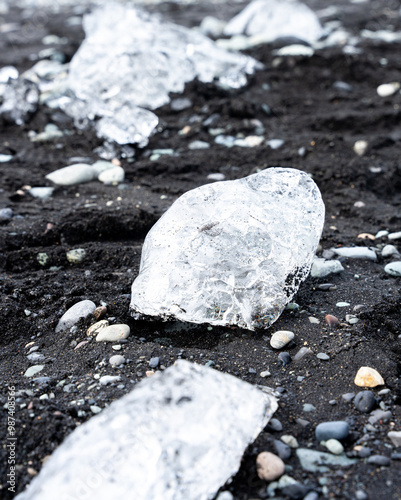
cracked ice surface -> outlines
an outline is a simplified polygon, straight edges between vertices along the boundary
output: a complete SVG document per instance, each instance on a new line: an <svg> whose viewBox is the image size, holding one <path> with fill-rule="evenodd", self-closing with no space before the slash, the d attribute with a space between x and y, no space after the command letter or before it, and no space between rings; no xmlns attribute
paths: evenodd
<svg viewBox="0 0 401 500"><path fill-rule="evenodd" d="M160 499L167 500L205 500L213 498L216 492L238 469L245 447L255 439L277 409L277 400L268 389L263 391L230 375L184 361L178 361L175 365L138 384L135 389L74 431L53 454L25 492L17 496L18 500L43 500L66 499L105 500L129 498L140 500Z"/></svg>
<svg viewBox="0 0 401 500"><path fill-rule="evenodd" d="M297 291L301 281L307 277L323 229L325 209L319 190L313 180L304 172L288 168L271 168L242 179L205 185L188 192L179 198L151 229L144 242L139 274L132 286L131 307L134 315L159 316L163 319L176 318L183 321L221 325L236 325L249 329L266 328L274 322Z"/></svg>
<svg viewBox="0 0 401 500"><path fill-rule="evenodd" d="M163 20L156 15L149 14L137 8L113 3L96 10L84 18L85 39L71 61L68 83L72 95L64 97L60 102L64 110L79 122L100 117L96 124L98 135L121 144L136 143L145 147L149 136L158 124L158 119L150 109L155 109L169 102L169 92L182 92L186 83L196 78L203 82L210 82L217 78L222 85L232 88L240 88L246 84L248 75L262 65L252 58L238 53L231 53L217 47L212 40L193 30Z"/></svg>

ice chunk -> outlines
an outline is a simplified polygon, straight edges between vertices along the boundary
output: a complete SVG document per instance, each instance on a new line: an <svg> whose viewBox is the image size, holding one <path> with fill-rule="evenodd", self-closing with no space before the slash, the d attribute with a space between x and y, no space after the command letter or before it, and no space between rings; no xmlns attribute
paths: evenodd
<svg viewBox="0 0 401 500"><path fill-rule="evenodd" d="M85 39L71 61L67 85L74 95L66 95L60 102L64 110L78 121L97 117L98 135L121 144L134 143L144 146L158 122L156 115L151 111L169 102L169 92L183 92L185 83L197 78L203 82L210 82L217 78L222 85L237 88L246 84L246 76L262 65L250 57L240 54L231 53L217 47L213 41L196 31L164 21L160 18L133 7L112 3L96 10L84 18Z"/></svg>
<svg viewBox="0 0 401 500"><path fill-rule="evenodd" d="M202 366L179 360L175 365L143 381L131 392L75 430L53 454L25 492L17 496L18 500L54 500L56 491L59 499L107 500L128 498L138 500L162 499L167 500L204 500L214 498L217 491L238 469L244 450L257 436L267 423L277 408L277 402L274 396L234 377Z"/></svg>
<svg viewBox="0 0 401 500"><path fill-rule="evenodd" d="M319 20L315 13L308 7L302 3L296 0L255 0L229 22L224 29L224 33L230 36L244 34L249 36L264 35L264 41L272 41L281 37L294 37L311 43L317 41L323 33Z"/></svg>
<svg viewBox="0 0 401 500"><path fill-rule="evenodd" d="M288 168L271 168L242 179L205 185L188 192L179 198L148 233L144 243L139 274L132 286L131 308L133 312L168 319L174 317L183 321L221 325L236 325L249 329L266 328L276 320L296 292L300 283L308 275L324 224L324 206L319 190L313 180L304 172Z"/></svg>
<svg viewBox="0 0 401 500"><path fill-rule="evenodd" d="M26 123L32 115L36 112L39 100L39 90L36 84L28 80L22 79L16 80L11 78L4 90L3 97L3 102L0 108L0 114L4 114L5 118L19 125Z"/></svg>

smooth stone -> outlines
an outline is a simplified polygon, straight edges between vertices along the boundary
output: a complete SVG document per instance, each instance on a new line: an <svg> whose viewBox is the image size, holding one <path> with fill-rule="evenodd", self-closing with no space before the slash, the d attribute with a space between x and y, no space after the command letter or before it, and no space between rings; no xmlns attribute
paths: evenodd
<svg viewBox="0 0 401 500"><path fill-rule="evenodd" d="M41 199L45 200L51 197L54 191L54 187L34 187L28 190L29 194L35 198Z"/></svg>
<svg viewBox="0 0 401 500"><path fill-rule="evenodd" d="M289 353L287 352L281 352L278 357L279 361L281 362L282 366L286 366L287 365L291 362L291 358Z"/></svg>
<svg viewBox="0 0 401 500"><path fill-rule="evenodd" d="M355 395L355 393L351 392L353 393L346 393L342 395L342 397L345 401L349 403L350 402L354 399Z"/></svg>
<svg viewBox="0 0 401 500"><path fill-rule="evenodd" d="M96 307L96 305L92 301L88 300L84 300L77 303L68 309L64 315L62 316L57 325L55 331L58 332L69 329L77 323L80 319L92 314Z"/></svg>
<svg viewBox="0 0 401 500"><path fill-rule="evenodd" d="M398 82L390 82L392 83L387 83L379 85L377 88L377 94L381 97L388 97L393 95L400 90L400 83Z"/></svg>
<svg viewBox="0 0 401 500"><path fill-rule="evenodd" d="M153 369L157 368L159 366L160 362L160 358L158 357L152 357L149 362L149 367Z"/></svg>
<svg viewBox="0 0 401 500"><path fill-rule="evenodd" d="M193 103L192 102L189 98L183 98L185 97L181 98L177 98L171 101L170 106L173 111L177 111L178 112L188 108L192 107Z"/></svg>
<svg viewBox="0 0 401 500"><path fill-rule="evenodd" d="M368 495L362 490L356 490L355 493L355 500L366 500L368 499Z"/></svg>
<svg viewBox="0 0 401 500"><path fill-rule="evenodd" d="M283 428L282 423L276 418L271 418L268 424L268 428L273 430L276 432L281 432Z"/></svg>
<svg viewBox="0 0 401 500"><path fill-rule="evenodd" d="M341 263L337 260L327 260L320 258L315 257L312 264L311 273L312 278L322 278L330 274L344 272L344 268Z"/></svg>
<svg viewBox="0 0 401 500"><path fill-rule="evenodd" d="M280 349L287 345L287 344L293 340L294 336L295 336L293 332L289 331L281 330L283 331L278 331L273 334L270 340L270 344L273 348L278 349Z"/></svg>
<svg viewBox="0 0 401 500"><path fill-rule="evenodd" d="M272 374L267 370L260 372L260 377L265 378L270 376Z"/></svg>
<svg viewBox="0 0 401 500"><path fill-rule="evenodd" d="M384 268L384 271L388 274L396 277L400 277L401 275L401 261L398 261L387 264Z"/></svg>
<svg viewBox="0 0 401 500"><path fill-rule="evenodd" d="M371 449L364 446L358 451L358 457L362 458L366 458L370 456L372 452L372 450Z"/></svg>
<svg viewBox="0 0 401 500"><path fill-rule="evenodd" d="M10 208L4 208L0 209L0 220L8 220L12 218L13 214L13 210Z"/></svg>
<svg viewBox="0 0 401 500"><path fill-rule="evenodd" d="M286 486L282 488L281 489L282 494L291 499L296 500L302 500L310 489L310 487L308 487L298 482L293 483L293 484Z"/></svg>
<svg viewBox="0 0 401 500"><path fill-rule="evenodd" d="M332 326L339 323L339 322L338 318L333 315L329 314L328 313L325 317L325 322L330 326Z"/></svg>
<svg viewBox="0 0 401 500"><path fill-rule="evenodd" d="M279 478L284 474L285 470L285 465L282 459L278 456L270 452L264 451L266 452L259 453L256 459L256 467L257 473L260 479L267 481L272 481Z"/></svg>
<svg viewBox="0 0 401 500"><path fill-rule="evenodd" d="M104 328L97 334L96 339L97 342L107 341L110 342L115 342L122 339L126 339L130 334L130 327L125 324L118 324L114 325L111 325Z"/></svg>
<svg viewBox="0 0 401 500"><path fill-rule="evenodd" d="M216 499L217 500L235 500L234 496L228 491L224 491L220 493L219 494Z"/></svg>
<svg viewBox="0 0 401 500"><path fill-rule="evenodd" d="M115 165L111 162L103 160L99 160L92 164L91 167L96 173L96 177L98 178L101 173L107 170L113 169L117 165Z"/></svg>
<svg viewBox="0 0 401 500"><path fill-rule="evenodd" d="M297 440L294 436L290 435L282 435L281 437L281 441L290 447L295 449L299 447L299 444Z"/></svg>
<svg viewBox="0 0 401 500"><path fill-rule="evenodd" d="M332 248L331 250L337 255L343 257L362 259L365 259L375 261L377 260L377 256L375 251L369 248L365 247L341 247L339 248Z"/></svg>
<svg viewBox="0 0 401 500"><path fill-rule="evenodd" d="M304 496L303 500L318 500L319 496L315 491L311 491L305 496Z"/></svg>
<svg viewBox="0 0 401 500"><path fill-rule="evenodd" d="M312 404L304 403L303 406L303 411L306 412L312 412L316 411L316 407Z"/></svg>
<svg viewBox="0 0 401 500"><path fill-rule="evenodd" d="M284 144L284 140L280 139L272 139L266 142L267 147L268 146L272 149L274 150L278 149Z"/></svg>
<svg viewBox="0 0 401 500"><path fill-rule="evenodd" d="M125 363L125 357L122 355L117 354L110 357L109 362L112 367L117 367Z"/></svg>
<svg viewBox="0 0 401 500"><path fill-rule="evenodd" d="M336 305L336 307L346 307L350 306L350 303L346 302L337 302Z"/></svg>
<svg viewBox="0 0 401 500"><path fill-rule="evenodd" d="M368 142L364 140L359 140L355 142L353 148L354 152L359 156L363 156L367 150L368 146Z"/></svg>
<svg viewBox="0 0 401 500"><path fill-rule="evenodd" d="M100 306L95 309L94 313L93 313L96 320L102 320L102 318L106 315L107 311L107 307L103 306Z"/></svg>
<svg viewBox="0 0 401 500"><path fill-rule="evenodd" d="M401 231L397 231L399 232L396 232L388 234L388 239L391 240L401 239Z"/></svg>
<svg viewBox="0 0 401 500"><path fill-rule="evenodd" d="M27 377L31 377L43 370L44 366L45 365L35 365L30 367L25 371L24 376Z"/></svg>
<svg viewBox="0 0 401 500"><path fill-rule="evenodd" d="M88 336L93 336L98 334L100 330L101 330L109 326L109 322L106 320L102 320L95 323L88 328L86 334Z"/></svg>
<svg viewBox="0 0 401 500"><path fill-rule="evenodd" d="M93 414L97 414L101 412L102 410L103 409L96 405L92 405L91 404L90 409Z"/></svg>
<svg viewBox="0 0 401 500"><path fill-rule="evenodd" d="M319 319L312 316L310 317L308 317L309 322L312 324L320 324L320 320Z"/></svg>
<svg viewBox="0 0 401 500"><path fill-rule="evenodd" d="M196 140L197 141L193 141L188 145L188 149L193 150L205 149L209 149L210 148L210 144L208 142L204 141ZM218 179L221 180L225 180L223 179Z"/></svg>
<svg viewBox="0 0 401 500"><path fill-rule="evenodd" d="M366 390L368 391L362 391L358 393L355 397L354 402L355 407L361 412L366 413L370 413L374 408L377 404L377 402L373 392Z"/></svg>
<svg viewBox="0 0 401 500"><path fill-rule="evenodd" d="M73 264L78 264L82 262L85 259L86 255L86 250L82 248L77 248L79 249L74 249L67 252L66 251L66 255L67 261Z"/></svg>
<svg viewBox="0 0 401 500"><path fill-rule="evenodd" d="M390 439L392 443L396 448L401 447L401 431L389 431L387 435L389 439Z"/></svg>
<svg viewBox="0 0 401 500"><path fill-rule="evenodd" d="M389 466L391 462L391 460L389 457L382 455L371 455L367 460L368 463L380 466Z"/></svg>
<svg viewBox="0 0 401 500"><path fill-rule="evenodd" d="M0 154L0 163L6 163L12 160L13 156L12 155Z"/></svg>
<svg viewBox="0 0 401 500"><path fill-rule="evenodd" d="M355 324L359 322L359 318L352 314L346 314L346 322L347 322L352 325L353 324Z"/></svg>
<svg viewBox="0 0 401 500"><path fill-rule="evenodd" d="M207 179L210 180L217 181L221 181L225 180L225 175L221 173L210 173L212 174L208 174Z"/></svg>
<svg viewBox="0 0 401 500"><path fill-rule="evenodd" d="M303 426L301 427L306 427L311 424L310 423L309 421L301 418L298 418L295 420L297 424ZM306 411L305 409L304 411ZM313 409L312 411L314 411Z"/></svg>
<svg viewBox="0 0 401 500"><path fill-rule="evenodd" d="M330 360L330 356L325 353L319 353L315 356L319 359L323 361L326 361Z"/></svg>
<svg viewBox="0 0 401 500"><path fill-rule="evenodd" d="M113 184L117 184L123 182L125 178L125 173L124 169L120 166L114 166L113 168L109 169L106 170L100 173L98 177L98 180L104 184L108 185Z"/></svg>
<svg viewBox="0 0 401 500"><path fill-rule="evenodd" d="M380 422L385 422L389 421L392 417L392 412L388 410L377 409L372 411L370 416L368 420L371 425L374 425Z"/></svg>
<svg viewBox="0 0 401 500"><path fill-rule="evenodd" d="M327 422L321 423L316 427L315 432L316 437L318 441L326 441L330 439L334 439L341 440L347 438L349 431L349 424L344 421L333 421L331 422Z"/></svg>
<svg viewBox="0 0 401 500"><path fill-rule="evenodd" d="M273 444L276 451L279 456L283 461L288 460L291 456L292 452L291 447L279 440L274 440Z"/></svg>
<svg viewBox="0 0 401 500"><path fill-rule="evenodd" d="M382 250L381 254L383 258L389 257L393 255L399 255L398 249L393 245L385 245Z"/></svg>
<svg viewBox="0 0 401 500"><path fill-rule="evenodd" d="M382 238L388 236L389 232L390 231L384 230L380 230L377 234L376 232L375 239L377 239Z"/></svg>
<svg viewBox="0 0 401 500"><path fill-rule="evenodd" d="M331 438L325 442L325 446L331 453L335 455L339 455L344 452L344 448L343 446L337 439Z"/></svg>
<svg viewBox="0 0 401 500"><path fill-rule="evenodd" d="M77 163L79 164L72 165L59 169L48 174L44 177L52 182L60 186L70 186L88 182L95 180L97 176L95 170L89 164Z"/></svg>
<svg viewBox="0 0 401 500"><path fill-rule="evenodd" d="M302 359L305 356L309 354L313 354L312 350L307 347L302 347L295 355L293 359L294 361L298 361Z"/></svg>
<svg viewBox="0 0 401 500"><path fill-rule="evenodd" d="M45 357L43 354L36 352L32 352L32 353L27 355L27 359L31 362L35 362L42 361L46 358Z"/></svg>
<svg viewBox="0 0 401 500"><path fill-rule="evenodd" d="M110 384L121 380L121 378L118 374L118 376L105 375L101 377L100 376L99 382L100 384L105 386Z"/></svg>
<svg viewBox="0 0 401 500"><path fill-rule="evenodd" d="M385 383L382 377L375 369L368 367L361 367L358 371L355 378L354 382L356 386L363 387L375 387L380 385L384 385Z"/></svg>
<svg viewBox="0 0 401 500"><path fill-rule="evenodd" d="M350 459L344 455L334 455L330 453L302 448L296 450L297 456L303 469L310 472L317 473L315 472L324 473L330 470L328 466L343 466L347 467L356 463L357 459Z"/></svg>

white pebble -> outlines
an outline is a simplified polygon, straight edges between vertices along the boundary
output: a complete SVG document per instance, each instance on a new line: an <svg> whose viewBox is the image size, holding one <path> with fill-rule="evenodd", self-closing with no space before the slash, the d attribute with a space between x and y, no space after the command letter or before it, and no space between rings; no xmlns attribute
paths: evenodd
<svg viewBox="0 0 401 500"><path fill-rule="evenodd" d="M338 273L344 271L344 269L342 265L339 261L335 260L327 260L320 258L315 257L312 264L311 273L311 277L317 277L321 278L333 273Z"/></svg>
<svg viewBox="0 0 401 500"><path fill-rule="evenodd" d="M397 249L394 245L385 245L381 253L382 253L382 257L389 257L393 255L399 255L399 253Z"/></svg>
<svg viewBox="0 0 401 500"><path fill-rule="evenodd" d="M264 370L266 371L262 371L260 374L260 377L265 378L271 376L271 374L268 370Z"/></svg>
<svg viewBox="0 0 401 500"><path fill-rule="evenodd" d="M381 238L387 236L388 236L389 232L390 231L383 230L379 231L375 236L375 239Z"/></svg>
<svg viewBox="0 0 401 500"><path fill-rule="evenodd" d="M272 150L278 149L284 144L284 140L280 139L272 139L266 142L266 143Z"/></svg>
<svg viewBox="0 0 401 500"><path fill-rule="evenodd" d="M101 385L107 385L117 381L120 381L121 379L120 375L116 376L105 375L101 377L100 377L99 381Z"/></svg>
<svg viewBox="0 0 401 500"><path fill-rule="evenodd" d="M77 264L82 262L85 259L86 255L86 250L82 248L77 248L79 249L74 249L67 252L66 251L66 255L67 261L73 264Z"/></svg>
<svg viewBox="0 0 401 500"><path fill-rule="evenodd" d="M383 84L377 87L377 94L381 97L388 97L395 94L400 88L400 83L396 82L393 82L389 83Z"/></svg>
<svg viewBox="0 0 401 500"><path fill-rule="evenodd" d="M86 164L79 163L62 168L52 172L46 175L45 178L58 185L63 186L68 186L77 185L83 183L89 182L97 178L96 172L90 165Z"/></svg>
<svg viewBox="0 0 401 500"><path fill-rule="evenodd" d="M312 316L310 317L308 317L309 322L312 324L319 324L320 322L320 320L319 319Z"/></svg>
<svg viewBox="0 0 401 500"><path fill-rule="evenodd" d="M54 191L54 187L34 187L28 190L29 194L35 198L41 199L45 200L51 197Z"/></svg>
<svg viewBox="0 0 401 500"><path fill-rule="evenodd" d="M212 173L207 176L207 179L217 181L223 181L225 179L225 175L221 173Z"/></svg>
<svg viewBox="0 0 401 500"><path fill-rule="evenodd" d="M401 261L397 261L388 264L384 267L384 271L388 274L392 275L393 276L400 277L401 275Z"/></svg>
<svg viewBox="0 0 401 500"><path fill-rule="evenodd" d="M109 326L109 322L106 320L102 320L95 323L88 328L86 334L88 336L93 336L98 334L100 330L101 330Z"/></svg>
<svg viewBox="0 0 401 500"><path fill-rule="evenodd" d="M117 324L115 325L111 325L101 330L96 337L96 341L99 342L106 341L115 342L121 339L125 339L129 336L130 332L130 327L125 324Z"/></svg>
<svg viewBox="0 0 401 500"><path fill-rule="evenodd" d="M388 239L393 240L397 239L401 239L401 231L397 232L396 232L388 234Z"/></svg>
<svg viewBox="0 0 401 500"><path fill-rule="evenodd" d="M346 322L348 322L350 324L355 324L360 321L359 320L355 315L350 314L346 314Z"/></svg>
<svg viewBox="0 0 401 500"><path fill-rule="evenodd" d="M336 307L346 307L350 306L350 303L346 302L337 302L336 305Z"/></svg>
<svg viewBox="0 0 401 500"><path fill-rule="evenodd" d="M294 337L294 333L290 331L276 331L272 336L270 340L270 344L273 348L278 349L280 349L287 345Z"/></svg>
<svg viewBox="0 0 401 500"><path fill-rule="evenodd" d="M126 362L124 356L118 354L116 355L112 355L114 356L110 357L109 362L112 367L117 367Z"/></svg>
<svg viewBox="0 0 401 500"><path fill-rule="evenodd" d="M332 251L337 255L350 258L366 259L369 260L376 261L377 257L376 252L372 249L365 247L342 247L338 248L331 248Z"/></svg>
<svg viewBox="0 0 401 500"><path fill-rule="evenodd" d="M58 323L55 331L57 332L69 329L78 322L80 318L86 317L94 312L96 305L92 301L88 300L83 300L70 307L66 312L61 318Z"/></svg>
<svg viewBox="0 0 401 500"><path fill-rule="evenodd" d="M292 448L298 448L299 446L299 444L297 440L294 436L290 435L282 435L281 437L281 441L282 441L286 444Z"/></svg>
<svg viewBox="0 0 401 500"><path fill-rule="evenodd" d="M336 439L334 439L332 438L325 442L325 445L328 450L333 454L338 455L342 453L343 453L344 449L342 444Z"/></svg>
<svg viewBox="0 0 401 500"><path fill-rule="evenodd" d="M112 162L101 160L100 160L96 162L90 167L96 172L96 177L99 177L100 174L105 171L108 170L115 168L115 166Z"/></svg>
<svg viewBox="0 0 401 500"><path fill-rule="evenodd" d="M364 155L366 151L368 146L368 142L364 140L359 140L357 141L356 141L353 147L354 152L360 156L362 156Z"/></svg>
<svg viewBox="0 0 401 500"><path fill-rule="evenodd" d="M35 365L30 367L25 371L24 376L27 377L31 377L33 376L42 370L43 370L44 366L45 365Z"/></svg>
<svg viewBox="0 0 401 500"><path fill-rule="evenodd" d="M125 172L123 168L119 166L116 166L111 169L106 170L100 173L98 177L98 180L107 185L113 184L117 184L123 182L125 177Z"/></svg>

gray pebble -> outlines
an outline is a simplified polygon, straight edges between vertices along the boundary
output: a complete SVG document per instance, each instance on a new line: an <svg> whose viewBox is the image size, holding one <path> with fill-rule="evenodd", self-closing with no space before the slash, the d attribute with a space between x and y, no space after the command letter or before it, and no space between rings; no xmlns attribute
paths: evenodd
<svg viewBox="0 0 401 500"><path fill-rule="evenodd" d="M70 307L62 317L59 321L56 327L55 331L58 332L69 329L70 328L77 323L80 319L92 314L96 307L96 306L92 301L88 300L83 300Z"/></svg>
<svg viewBox="0 0 401 500"><path fill-rule="evenodd" d="M170 104L172 110L175 111L181 111L188 108L192 106L192 101L188 98L177 98L173 100L172 100Z"/></svg>
<svg viewBox="0 0 401 500"><path fill-rule="evenodd" d="M399 452L395 452L397 453L392 453L391 455L391 459L394 460L401 460L401 453Z"/></svg>
<svg viewBox="0 0 401 500"><path fill-rule="evenodd" d="M337 401L335 400L331 400L330 399L329 404L333 406L337 404Z"/></svg>
<svg viewBox="0 0 401 500"><path fill-rule="evenodd" d="M291 484L282 488L281 492L285 495L289 496L290 498L295 500L302 499L303 499L308 492L310 488L300 483L296 482L296 483Z"/></svg>
<svg viewBox="0 0 401 500"><path fill-rule="evenodd" d="M77 248L79 249L73 249L69 251L66 252L66 255L67 261L73 264L77 264L82 262L85 259L86 255L86 250L82 248Z"/></svg>
<svg viewBox="0 0 401 500"><path fill-rule="evenodd" d="M387 411L381 410L378 409L371 412L371 415L368 420L370 424L374 425L380 421L386 422L387 421L392 417L392 415L391 411Z"/></svg>
<svg viewBox="0 0 401 500"><path fill-rule="evenodd" d="M41 361L45 359L45 357L43 354L35 352L31 353L32 354L27 355L27 359L32 362L36 362Z"/></svg>
<svg viewBox="0 0 401 500"><path fill-rule="evenodd" d="M330 356L329 356L325 353L318 353L316 356L317 358L321 360L326 361L330 360Z"/></svg>
<svg viewBox="0 0 401 500"><path fill-rule="evenodd" d="M355 395L354 404L357 410L364 413L369 413L373 410L377 403L376 399L372 391L367 390L359 392L356 396Z"/></svg>
<svg viewBox="0 0 401 500"><path fill-rule="evenodd" d="M70 186L92 181L96 178L96 170L89 165L80 163L78 164L72 165L56 170L45 176L49 180L54 183L61 186Z"/></svg>
<svg viewBox="0 0 401 500"><path fill-rule="evenodd" d="M311 412L316 411L316 407L312 404L305 403L303 406L303 411L306 412Z"/></svg>
<svg viewBox="0 0 401 500"><path fill-rule="evenodd" d="M315 278L322 278L330 274L342 272L344 269L340 262L337 260L327 260L315 257L312 264L311 272L311 276Z"/></svg>
<svg viewBox="0 0 401 500"><path fill-rule="evenodd" d="M11 219L13 214L13 210L10 208L4 208L0 209L0 220L7 220Z"/></svg>
<svg viewBox="0 0 401 500"><path fill-rule="evenodd" d="M389 457L382 455L373 455L369 457L367 461L370 464L372 464L380 466L389 466L391 462L391 460Z"/></svg>
<svg viewBox="0 0 401 500"><path fill-rule="evenodd" d="M290 331L286 331L285 330L281 331L278 331L273 334L270 340L270 345L275 349L280 349L287 345L294 337L294 333Z"/></svg>
<svg viewBox="0 0 401 500"><path fill-rule="evenodd" d="M274 440L274 447L276 452L280 458L284 461L288 460L291 456L292 452L291 447L279 440Z"/></svg>
<svg viewBox="0 0 401 500"><path fill-rule="evenodd" d="M37 373L41 371L44 367L44 365L34 365L27 369L24 374L25 377L31 377L35 375Z"/></svg>
<svg viewBox="0 0 401 500"><path fill-rule="evenodd" d="M283 428L282 423L276 418L272 418L268 423L268 428L276 432L281 432Z"/></svg>
<svg viewBox="0 0 401 500"><path fill-rule="evenodd" d="M332 248L332 250L336 255L344 257L360 259L365 259L375 261L377 260L377 256L374 250L366 247L343 247L339 248Z"/></svg>
<svg viewBox="0 0 401 500"><path fill-rule="evenodd" d="M112 367L117 367L125 363L125 359L123 355L121 355L117 354L110 357L109 362Z"/></svg>
<svg viewBox="0 0 401 500"><path fill-rule="evenodd" d="M354 399L355 395L355 393L346 393L342 395L342 397L346 402L350 402Z"/></svg>
<svg viewBox="0 0 401 500"><path fill-rule="evenodd" d="M401 261L398 261L387 264L384 268L384 271L388 274L396 277L400 277L401 275Z"/></svg>
<svg viewBox="0 0 401 500"><path fill-rule="evenodd" d="M355 493L355 500L366 500L368 499L368 495L362 490L357 490Z"/></svg>
<svg viewBox="0 0 401 500"><path fill-rule="evenodd" d="M282 365L284 366L288 365L291 361L291 358L289 353L287 352L281 352L278 357Z"/></svg>
<svg viewBox="0 0 401 500"><path fill-rule="evenodd" d="M369 448L364 446L358 451L358 456L361 458L366 458L370 456L372 452L373 451Z"/></svg>
<svg viewBox="0 0 401 500"><path fill-rule="evenodd" d="M317 286L317 289L324 291L330 291L335 289L336 288L334 284L330 283L324 283L326 284L321 284Z"/></svg>
<svg viewBox="0 0 401 500"><path fill-rule="evenodd" d="M116 342L121 340L125 340L130 334L130 327L125 324L114 324L116 325L111 325L104 328L100 330L96 337L97 342L107 341L112 342Z"/></svg>
<svg viewBox="0 0 401 500"><path fill-rule="evenodd" d="M305 500L318 500L319 496L317 492L311 491L302 499Z"/></svg>
<svg viewBox="0 0 401 500"><path fill-rule="evenodd" d="M347 438L349 431L349 424L344 421L333 421L331 422L327 422L321 423L316 427L315 432L316 437L318 441L326 441L331 438L335 439L340 440Z"/></svg>
<svg viewBox="0 0 401 500"><path fill-rule="evenodd" d="M158 357L152 357L149 362L149 367L153 369L158 367L158 366L160 362L160 358Z"/></svg>

